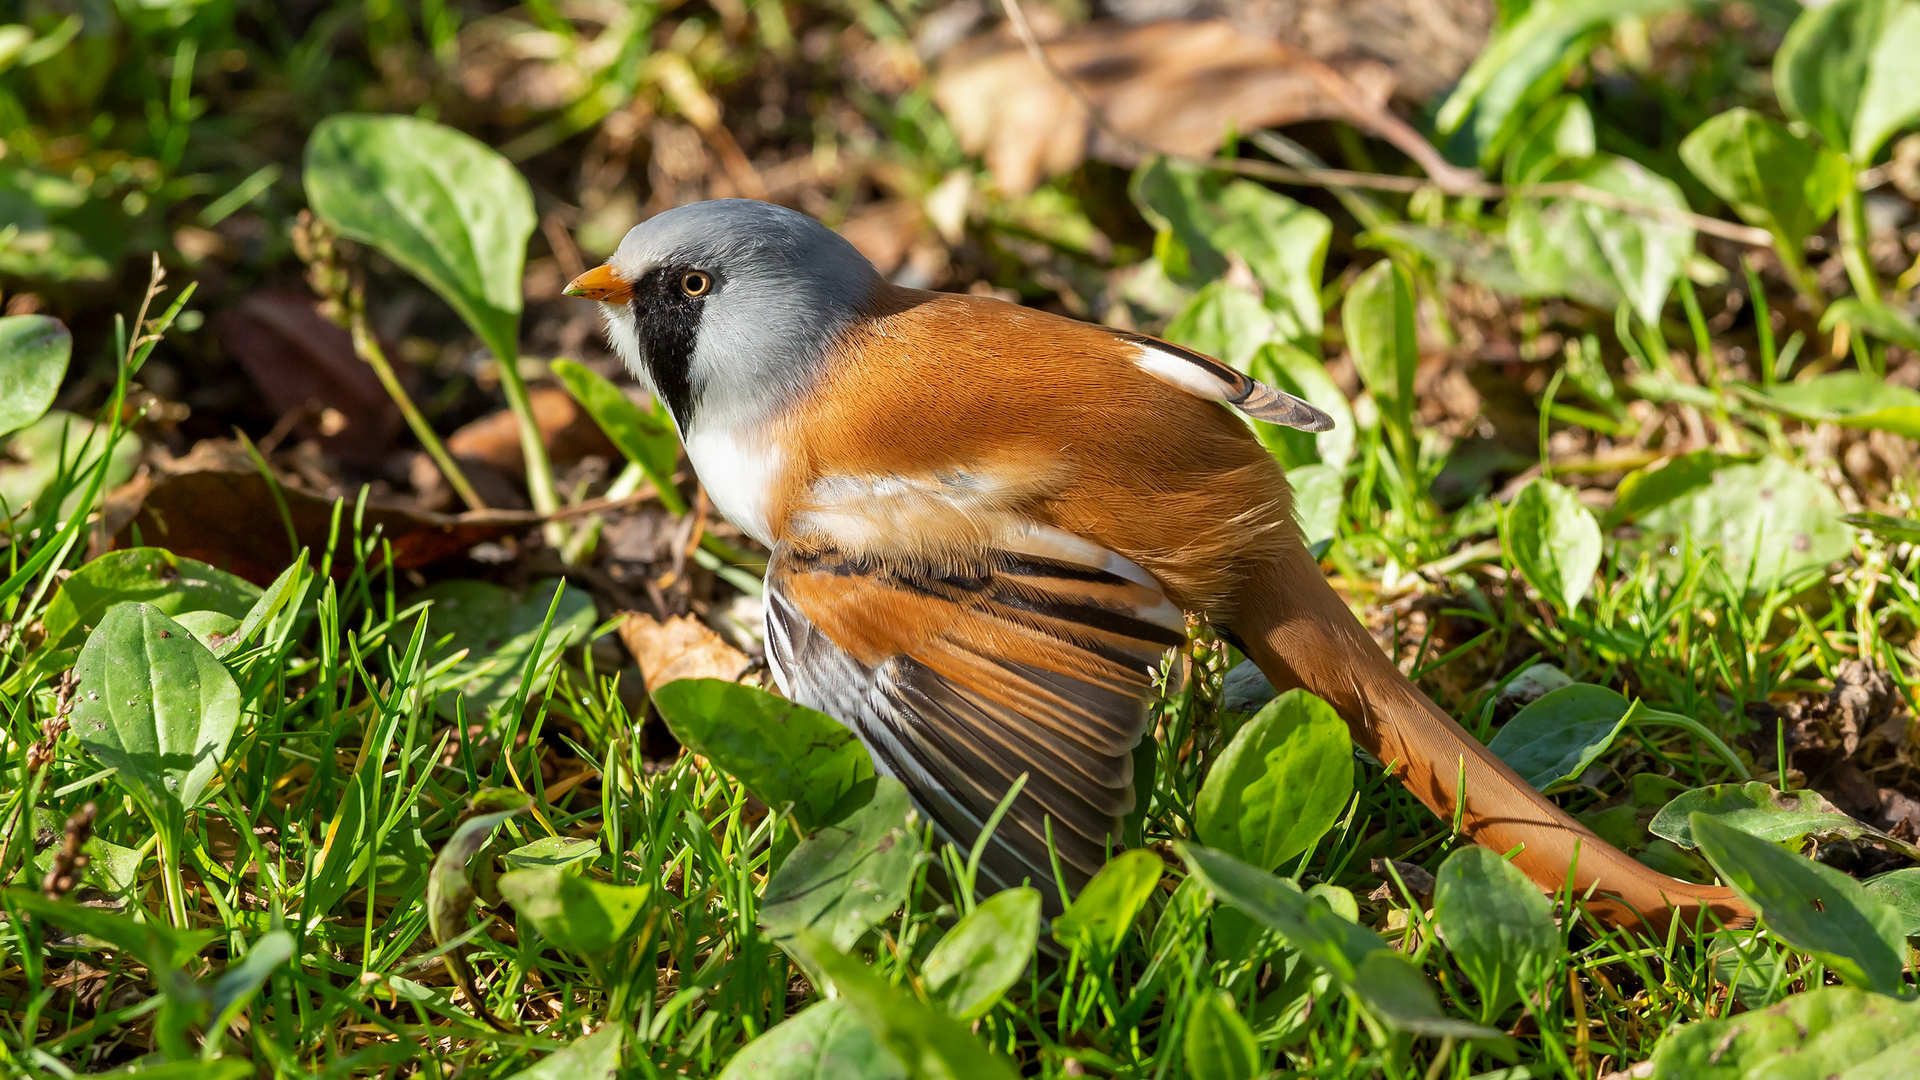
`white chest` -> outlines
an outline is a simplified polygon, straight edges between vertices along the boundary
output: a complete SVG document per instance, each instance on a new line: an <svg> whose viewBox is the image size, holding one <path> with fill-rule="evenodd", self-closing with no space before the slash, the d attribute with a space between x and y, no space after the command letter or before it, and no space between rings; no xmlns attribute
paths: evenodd
<svg viewBox="0 0 1920 1080"><path fill-rule="evenodd" d="M770 519L774 489L786 460L778 445L766 433L747 431L738 426L703 425L696 421L685 442L688 456L713 505L722 516L760 543L771 548L774 542L774 524Z"/></svg>

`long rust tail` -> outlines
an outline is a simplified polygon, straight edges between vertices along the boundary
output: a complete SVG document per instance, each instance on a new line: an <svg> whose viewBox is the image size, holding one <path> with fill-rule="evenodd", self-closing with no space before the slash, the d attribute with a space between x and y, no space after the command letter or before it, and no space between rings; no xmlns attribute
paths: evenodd
<svg viewBox="0 0 1920 1080"><path fill-rule="evenodd" d="M1278 689L1304 688L1328 701L1347 720L1356 743L1394 769L1415 796L1444 820L1452 821L1464 781L1463 831L1477 843L1502 853L1522 847L1512 862L1542 888L1559 888L1572 868L1575 895L1594 889L1586 907L1612 925L1664 932L1674 916L1692 928L1704 907L1723 925L1750 921L1752 912L1728 889L1690 884L1651 870L1604 841L1538 793L1417 689L1372 640L1303 549L1293 544L1283 558L1254 576L1231 625L1247 652Z"/></svg>

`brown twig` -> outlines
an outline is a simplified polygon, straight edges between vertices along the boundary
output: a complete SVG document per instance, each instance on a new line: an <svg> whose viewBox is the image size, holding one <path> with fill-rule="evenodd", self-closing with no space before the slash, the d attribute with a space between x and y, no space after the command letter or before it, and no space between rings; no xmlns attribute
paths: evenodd
<svg viewBox="0 0 1920 1080"><path fill-rule="evenodd" d="M1277 183L1316 187L1341 187L1409 193L1433 186L1452 196L1489 199L1562 197L1690 227L1696 231L1756 247L1772 248L1774 238L1765 230L1673 208L1639 202L1575 181L1513 186L1484 182L1477 171L1461 169L1446 162L1429 142L1381 106L1364 101L1350 83L1329 68L1312 74L1352 114L1350 118L1365 124L1414 159L1428 173L1426 178L1377 174L1337 169L1301 169L1258 160L1220 157L1200 158L1160 148L1117 128L1085 91L1053 60L1035 36L1019 0L1000 0L1015 34L1031 58L1062 86L1103 133L1137 153L1184 161Z"/></svg>

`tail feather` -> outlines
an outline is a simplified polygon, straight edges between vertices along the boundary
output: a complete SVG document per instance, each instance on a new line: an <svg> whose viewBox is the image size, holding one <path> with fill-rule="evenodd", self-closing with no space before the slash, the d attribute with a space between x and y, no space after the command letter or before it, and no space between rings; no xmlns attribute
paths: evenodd
<svg viewBox="0 0 1920 1080"><path fill-rule="evenodd" d="M1575 895L1589 895L1587 909L1612 925L1663 932L1676 917L1689 929L1708 913L1706 924L1741 925L1753 915L1730 889L1689 884L1646 867L1603 840L1537 792L1425 696L1388 659L1321 575L1315 561L1296 544L1282 558L1254 575L1230 625L1247 652L1278 689L1303 688L1327 700L1349 723L1355 742L1395 771L1418 799L1450 822L1458 809L1462 830L1478 844L1503 853L1520 849L1511 862L1542 888L1559 889L1571 877Z"/></svg>

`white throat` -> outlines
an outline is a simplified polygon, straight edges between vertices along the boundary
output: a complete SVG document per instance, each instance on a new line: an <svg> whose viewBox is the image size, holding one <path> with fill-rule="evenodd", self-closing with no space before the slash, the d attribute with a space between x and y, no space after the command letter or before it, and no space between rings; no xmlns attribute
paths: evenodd
<svg viewBox="0 0 1920 1080"><path fill-rule="evenodd" d="M787 460L773 434L773 424L704 413L696 414L684 445L701 484L718 512L747 535L770 549L775 544L775 523L771 519L775 489Z"/></svg>

